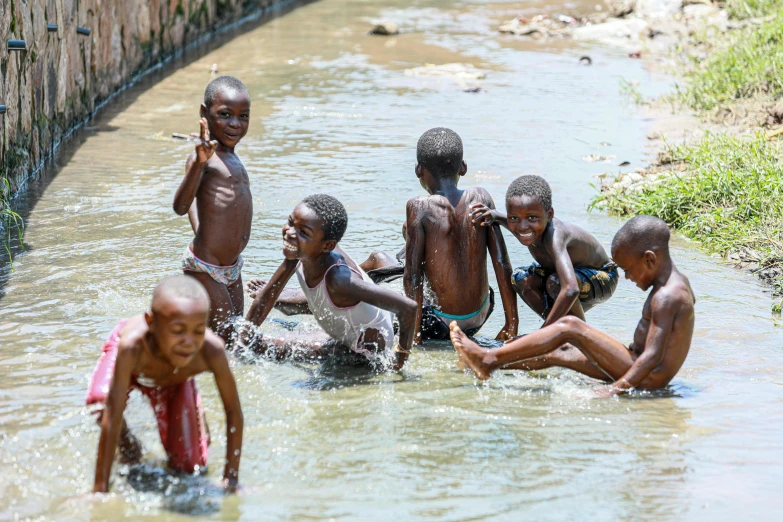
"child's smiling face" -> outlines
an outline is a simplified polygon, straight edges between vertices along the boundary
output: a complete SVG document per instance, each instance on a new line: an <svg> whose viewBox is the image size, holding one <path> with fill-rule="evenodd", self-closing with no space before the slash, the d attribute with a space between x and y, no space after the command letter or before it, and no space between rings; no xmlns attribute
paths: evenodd
<svg viewBox="0 0 783 522"><path fill-rule="evenodd" d="M553 209L546 210L539 200L540 199L530 196L523 196L519 197L513 197L506 202L508 228L517 239L524 245L529 247L536 243L542 236L549 222L553 217Z"/></svg>
<svg viewBox="0 0 783 522"><path fill-rule="evenodd" d="M333 250L336 245L336 241L324 241L323 220L310 208L305 203L300 203L294 210L283 227L283 253L286 259L295 259L314 258L325 252Z"/></svg>
<svg viewBox="0 0 783 522"><path fill-rule="evenodd" d="M203 345L209 317L209 303L204 299L192 299L177 297L167 297L157 308L154 312L148 312L147 319L151 332L155 338L161 356L176 368L181 368L188 364Z"/></svg>
<svg viewBox="0 0 783 522"><path fill-rule="evenodd" d="M233 148L246 135L249 125L250 102L249 95L245 92L223 89L217 93L209 108L202 106L202 116L206 117L209 125L210 139L216 140L225 146Z"/></svg>

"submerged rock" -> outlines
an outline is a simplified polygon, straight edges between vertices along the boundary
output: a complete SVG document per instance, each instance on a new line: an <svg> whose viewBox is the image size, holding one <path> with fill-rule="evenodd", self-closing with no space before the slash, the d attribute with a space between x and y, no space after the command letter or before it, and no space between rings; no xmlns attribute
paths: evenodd
<svg viewBox="0 0 783 522"><path fill-rule="evenodd" d="M459 80L482 80L486 78L486 73L476 68L472 64L452 63L440 65L428 64L427 65L404 70L405 76L447 78Z"/></svg>
<svg viewBox="0 0 783 522"><path fill-rule="evenodd" d="M395 35L399 34L399 29L397 24L393 22L387 21L382 21L373 26L373 27L369 32L369 34L374 35L379 35L384 36Z"/></svg>

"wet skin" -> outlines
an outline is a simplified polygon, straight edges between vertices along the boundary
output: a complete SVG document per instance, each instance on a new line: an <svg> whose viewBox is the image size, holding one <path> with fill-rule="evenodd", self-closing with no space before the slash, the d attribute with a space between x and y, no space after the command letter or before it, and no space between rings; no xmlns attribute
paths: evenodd
<svg viewBox="0 0 783 522"><path fill-rule="evenodd" d="M127 453L140 458L140 448L127 429L123 416L129 388L134 377L142 376L153 380L160 388L181 384L196 375L206 372L212 372L225 409L227 432L227 451L223 479L224 487L231 491L236 490L242 443L243 417L235 380L230 370L223 341L207 329L209 306L205 300L193 300L164 296L153 303L153 311L130 318L121 332L115 370L105 407L100 419L101 429L94 486L94 492L108 492L110 474L116 447L120 446Z"/></svg>
<svg viewBox="0 0 783 522"><path fill-rule="evenodd" d="M602 245L590 234L582 228L555 218L553 209L545 209L537 198L529 196L508 199L506 215L485 205L475 204L471 207L471 216L474 222L486 226L498 223L506 227L529 251L534 260L546 271L556 273L545 280L534 274L529 275L519 282L515 289L526 303L539 315L545 319L544 326L548 326L567 314L574 315L584 320L584 312L579 301L579 282L573 267L586 267L598 269L610 261ZM544 294L557 296L547 316L544 304Z"/></svg>
<svg viewBox="0 0 783 522"><path fill-rule="evenodd" d="M400 322L399 348L395 348L395 368L401 368L407 359L413 342L413 323L416 311L415 302L389 289L364 281L362 277L343 265L330 270L337 263L352 264L350 259L343 257L335 240L324 240L323 222L314 211L304 204L299 204L294 210L283 228L283 245L282 252L285 259L269 281L258 291L245 319L254 325L260 326L276 303L290 278L294 275L297 265L301 262L306 284L312 288L325 279L327 292L334 305L342 308L351 307L363 302L396 314ZM239 334L243 343L263 352L274 346L277 353L285 356L290 355L291 341L254 341L252 332L247 329ZM332 346L322 338L312 341L297 342L311 349L313 356L327 355ZM385 349L383 337L377 330L367 328L363 336L368 349L376 345L381 350Z"/></svg>
<svg viewBox="0 0 783 522"><path fill-rule="evenodd" d="M641 254L632 247L625 245L612 252L614 260L624 271L626 277L644 291L653 288L645 302L640 320L634 333L634 341L628 349L620 341L574 317L564 317L549 326L510 342L495 350L485 350L471 341L453 323L451 329L452 341L462 361L468 365L480 379L486 379L496 368L537 369L552 366L562 366L614 383L611 387L600 390L601 395L613 395L632 388L655 389L666 386L680 369L688 354L692 338L695 317L694 310L695 299L687 277L680 273L666 252L648 250ZM577 349L583 357L574 356Z"/></svg>
<svg viewBox="0 0 783 522"><path fill-rule="evenodd" d="M248 243L252 219L252 200L247 172L233 149L247 133L249 122L250 101L247 93L225 90L218 93L210 107L201 106L201 132L194 151L187 159L186 174L175 195L173 207L178 216L188 213L195 236L190 246L195 256L207 263L222 266L233 265ZM242 315L244 307L243 287L241 278L228 287L215 281L206 273L184 272L199 280L207 290L212 304L212 310L210 326L227 341L232 331L222 326L229 318Z"/></svg>
<svg viewBox="0 0 783 522"><path fill-rule="evenodd" d="M517 335L518 321L516 298L510 281L512 269L502 234L498 226L482 227L472 221L469 210L471 204L478 204L494 210L493 200L486 190L478 187L464 190L457 189L458 178L467 172L465 162L453 179L440 179L418 164L415 172L422 186L429 194L408 200L406 212L407 217L403 233L406 239L406 260L404 286L406 295L417 302L416 329L416 343L421 342L420 329L425 283L436 296L438 306L445 314L460 315L473 313L482 306L489 291L486 263L488 252L496 276L505 314L505 324L495 338L505 340Z"/></svg>

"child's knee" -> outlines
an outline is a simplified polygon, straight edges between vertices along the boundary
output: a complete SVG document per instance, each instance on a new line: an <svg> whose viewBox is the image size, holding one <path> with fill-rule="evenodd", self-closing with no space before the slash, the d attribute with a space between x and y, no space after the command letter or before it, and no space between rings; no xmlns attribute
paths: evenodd
<svg viewBox="0 0 783 522"><path fill-rule="evenodd" d="M546 283L546 290L549 295L554 297L558 295L561 287L559 279L556 274L552 274L547 278Z"/></svg>
<svg viewBox="0 0 783 522"><path fill-rule="evenodd" d="M512 285L520 295L524 296L541 295L543 291L540 279L533 275L529 275L519 279L512 280Z"/></svg>

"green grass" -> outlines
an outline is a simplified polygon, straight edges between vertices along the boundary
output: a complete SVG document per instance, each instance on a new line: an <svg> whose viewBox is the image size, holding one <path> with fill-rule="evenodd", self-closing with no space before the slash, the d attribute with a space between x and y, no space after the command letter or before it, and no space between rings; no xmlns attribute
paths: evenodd
<svg viewBox="0 0 783 522"><path fill-rule="evenodd" d="M10 263L12 260L11 245L12 231L16 233L21 244L23 239L24 223L20 215L15 212L11 209L9 204L10 190L10 184L6 178L0 177L0 230L3 234L2 242Z"/></svg>
<svg viewBox="0 0 783 522"><path fill-rule="evenodd" d="M709 37L705 37L713 49L707 58L694 66L686 75L688 87L679 92L680 99L696 110L705 111L745 98L750 98L760 94L775 95L783 93L783 0L757 0L753 5L777 6L776 14L773 19L764 22L760 25L752 25L731 34L727 37L713 35Z"/></svg>
<svg viewBox="0 0 783 522"><path fill-rule="evenodd" d="M683 168L679 174L658 185L648 186L637 192L610 193L597 196L590 205L617 215L645 214L659 217L688 237L698 240L710 251L725 255L744 246L761 253L761 266L783 265L783 155L779 144L768 141L763 133L754 136L742 138L720 135L706 135L700 143L670 146L667 151L673 163ZM776 282L777 290L783 290L783 279Z"/></svg>
<svg viewBox="0 0 783 522"><path fill-rule="evenodd" d="M783 1L779 0L727 0L723 6L728 13L730 17L737 19L757 18L774 13L783 8Z"/></svg>

